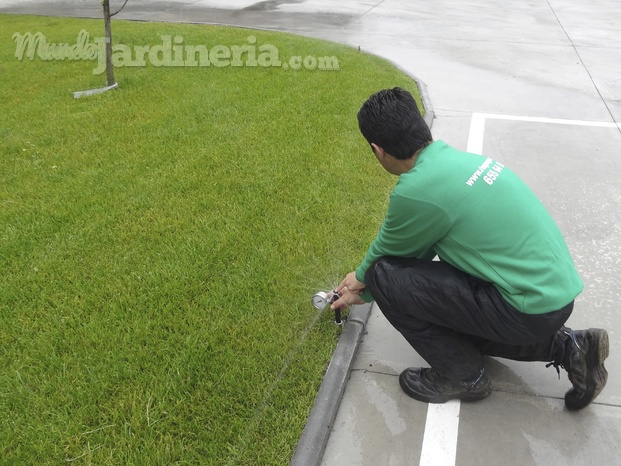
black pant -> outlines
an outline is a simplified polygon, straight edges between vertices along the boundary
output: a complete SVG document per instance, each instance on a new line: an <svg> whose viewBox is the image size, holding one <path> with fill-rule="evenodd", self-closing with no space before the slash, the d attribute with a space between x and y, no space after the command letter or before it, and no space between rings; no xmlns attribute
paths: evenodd
<svg viewBox="0 0 621 466"><path fill-rule="evenodd" d="M573 309L573 301L561 309L543 314L524 314L509 304L492 284L478 279L443 262L391 257L382 257L365 274L365 283L385 317L406 339L417 352L440 374L452 380L463 381L476 379L483 367L482 355L525 361L550 361L554 359L555 343L562 344L562 337L557 336L557 332L569 317Z"/></svg>

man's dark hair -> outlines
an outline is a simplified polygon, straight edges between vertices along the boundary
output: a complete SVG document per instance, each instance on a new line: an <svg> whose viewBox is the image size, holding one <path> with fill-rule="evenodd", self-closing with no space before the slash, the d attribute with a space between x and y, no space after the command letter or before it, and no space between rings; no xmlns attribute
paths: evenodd
<svg viewBox="0 0 621 466"><path fill-rule="evenodd" d="M408 159L432 141L432 136L429 128L422 116L414 99L410 93L400 88L396 88L383 90L371 96L362 106L357 115L360 131L369 143L374 143L381 147L387 153L398 159Z"/></svg>

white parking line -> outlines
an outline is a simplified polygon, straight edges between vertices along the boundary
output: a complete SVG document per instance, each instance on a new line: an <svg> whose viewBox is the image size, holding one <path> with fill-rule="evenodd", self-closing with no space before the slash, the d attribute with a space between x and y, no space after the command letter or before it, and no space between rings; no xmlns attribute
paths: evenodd
<svg viewBox="0 0 621 466"><path fill-rule="evenodd" d="M459 422L460 404L460 400L452 400L442 404L429 404L427 414L420 460L420 466L453 466L455 463L457 444Z"/></svg>
<svg viewBox="0 0 621 466"><path fill-rule="evenodd" d="M468 141L467 148L467 152L478 154L482 154L482 150L484 134L485 121L488 115L479 113L473 113L471 118L471 122Z"/></svg>
<svg viewBox="0 0 621 466"><path fill-rule="evenodd" d="M473 153L482 154L483 150L483 143L486 119L515 121L550 124L572 125L579 126L611 128L617 128L621 131L621 123L580 120L561 119L541 117L532 117L513 115L490 114L482 113L472 113L471 122L467 147L467 151Z"/></svg>
<svg viewBox="0 0 621 466"><path fill-rule="evenodd" d="M618 124L613 122L601 122L585 120L580 120L560 119L541 117L532 117L512 115L491 114L479 113L473 113L472 119L478 119L492 119L531 122L538 123L560 124L567 125L617 128L621 127L621 123Z"/></svg>

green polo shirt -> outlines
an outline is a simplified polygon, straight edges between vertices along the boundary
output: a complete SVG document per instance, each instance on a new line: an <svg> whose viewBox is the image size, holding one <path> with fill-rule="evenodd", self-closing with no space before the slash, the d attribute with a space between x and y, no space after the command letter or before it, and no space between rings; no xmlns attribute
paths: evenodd
<svg viewBox="0 0 621 466"><path fill-rule="evenodd" d="M442 260L465 272L494 284L505 299L513 306L524 313L538 314L557 310L571 302L583 290L583 283L577 272L566 243L558 227L535 194L512 172L501 164L487 157L459 151L440 141L435 141L420 153L413 168L407 173L401 175L390 197L387 214L379 232L356 271L356 278L363 283L365 273L375 260L383 256L395 256L431 259L436 255ZM367 289L362 298L369 302L372 298Z"/></svg>

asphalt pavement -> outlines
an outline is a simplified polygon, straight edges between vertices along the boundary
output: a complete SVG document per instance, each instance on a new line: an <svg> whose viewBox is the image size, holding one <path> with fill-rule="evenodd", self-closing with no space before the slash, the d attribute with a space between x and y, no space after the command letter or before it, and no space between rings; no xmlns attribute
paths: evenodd
<svg viewBox="0 0 621 466"><path fill-rule="evenodd" d="M482 402L429 405L408 398L399 388L398 375L405 367L425 364L374 306L364 318L346 325L358 328L348 347L358 349L345 363L334 420L320 427L328 430L327 445L315 445L322 465L555 465L613 465L621 463L621 393L619 336L621 288L621 62L621 10L617 0L528 0L520 3L495 0L338 0L271 0L256 2L241 0L130 0L118 19L216 23L280 30L342 43L388 58L425 83L434 114L433 135L458 148L486 154L512 168L529 184L547 206L563 231L586 286L567 325L574 328L603 327L609 331L611 352L606 364L609 374L608 385L593 404L580 412L567 412L562 399L570 384L563 370L560 377L543 363L527 363L488 358L487 367L493 382L493 394ZM101 17L99 2L89 0L16 1L0 0L0 12Z"/></svg>

